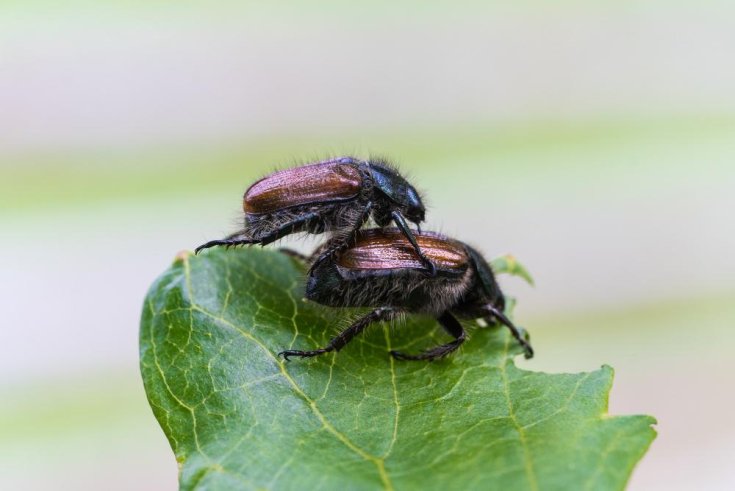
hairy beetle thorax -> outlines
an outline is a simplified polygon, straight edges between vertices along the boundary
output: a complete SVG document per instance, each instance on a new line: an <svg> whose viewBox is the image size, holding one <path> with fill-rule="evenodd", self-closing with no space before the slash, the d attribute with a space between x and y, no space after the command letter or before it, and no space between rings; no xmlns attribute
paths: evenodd
<svg viewBox="0 0 735 491"><path fill-rule="evenodd" d="M409 184L396 170L384 163L368 163L372 183L375 189L381 193L387 199L400 206L405 206L407 199Z"/></svg>

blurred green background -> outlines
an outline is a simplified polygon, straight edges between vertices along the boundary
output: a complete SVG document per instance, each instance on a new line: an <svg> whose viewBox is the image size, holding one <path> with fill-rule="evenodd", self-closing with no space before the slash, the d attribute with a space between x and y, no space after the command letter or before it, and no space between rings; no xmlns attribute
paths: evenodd
<svg viewBox="0 0 735 491"><path fill-rule="evenodd" d="M536 276L536 289L508 279L503 287L519 299L517 319L532 332L537 358L517 363L531 370L584 371L609 363L617 370L610 412L654 414L660 435L633 475L630 490L735 488L735 431L731 423L735 336L735 197L735 10L729 2L539 2L380 2L343 4L339 2L118 2L11 0L0 3L0 312L0 489L175 489L177 465L148 407L137 370L138 319L145 290L176 254L238 227L241 194L253 180L279 166L341 154L393 157L429 197L428 226L473 243L490 257L512 251ZM297 240L294 246L306 249L314 242Z"/></svg>

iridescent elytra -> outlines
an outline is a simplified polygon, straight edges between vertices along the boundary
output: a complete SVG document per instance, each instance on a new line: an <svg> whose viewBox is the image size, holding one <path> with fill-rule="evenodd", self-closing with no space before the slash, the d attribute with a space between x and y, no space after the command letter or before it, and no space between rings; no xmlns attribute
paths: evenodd
<svg viewBox="0 0 735 491"><path fill-rule="evenodd" d="M327 160L275 172L259 180L247 189L243 197L244 228L225 238L208 242L198 247L197 252L213 246L232 246L248 244L266 245L292 233L304 232L314 234L334 232L329 247L323 248L314 262L314 267L345 246L353 234L371 217L379 227L386 227L392 220L412 246L429 274L434 274L434 266L424 255L407 222L419 224L425 220L425 208L419 193L398 171L393 165L384 160L362 160L347 156Z"/></svg>
<svg viewBox="0 0 735 491"><path fill-rule="evenodd" d="M354 244L339 255L336 260L337 265L352 271L364 271L413 269L419 270L425 267L417 256L412 246L405 237L394 229L370 229L362 231L356 239ZM416 240L425 256L434 264L437 269L446 273L451 272L462 273L467 269L470 260L465 251L464 244L427 232L416 236Z"/></svg>
<svg viewBox="0 0 735 491"><path fill-rule="evenodd" d="M361 173L355 166L333 161L327 161L279 171L256 182L245 192L243 203L243 210L246 214L255 215L277 212L285 208L301 206L309 204L350 200L355 198L360 194L363 184L363 179Z"/></svg>

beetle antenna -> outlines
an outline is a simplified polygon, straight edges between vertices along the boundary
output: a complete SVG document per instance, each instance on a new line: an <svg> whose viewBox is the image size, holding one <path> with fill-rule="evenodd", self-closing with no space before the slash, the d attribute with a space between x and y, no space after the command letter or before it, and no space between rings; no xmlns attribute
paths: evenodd
<svg viewBox="0 0 735 491"><path fill-rule="evenodd" d="M529 359L533 357L534 352L533 349L526 339L522 336L520 331L506 315L502 311L489 304L485 306L489 313L509 329L514 337L524 349L525 353L525 358Z"/></svg>

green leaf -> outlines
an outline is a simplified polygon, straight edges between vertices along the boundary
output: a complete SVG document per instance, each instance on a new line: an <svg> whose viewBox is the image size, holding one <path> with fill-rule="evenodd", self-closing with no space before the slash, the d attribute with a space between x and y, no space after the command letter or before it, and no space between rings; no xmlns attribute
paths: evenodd
<svg viewBox="0 0 735 491"><path fill-rule="evenodd" d="M534 281L528 270L512 255L509 254L492 259L492 269L497 274L507 273L516 276L520 277L532 286L534 285Z"/></svg>
<svg viewBox="0 0 735 491"><path fill-rule="evenodd" d="M141 369L149 402L179 461L181 489L530 489L622 489L634 467L655 436L649 416L608 417L607 401L613 375L611 367L581 374L546 374L517 369L511 358L521 351L504 328L472 328L471 337L453 357L432 363L395 361L387 354L391 348L412 352L449 340L432 319L409 316L404 324L373 326L339 353L308 360L281 361L275 353L287 348L310 349L322 346L361 312L325 308L302 300L304 268L297 261L277 252L255 249L213 250L197 257L184 253L153 285L145 301L140 332Z"/></svg>

